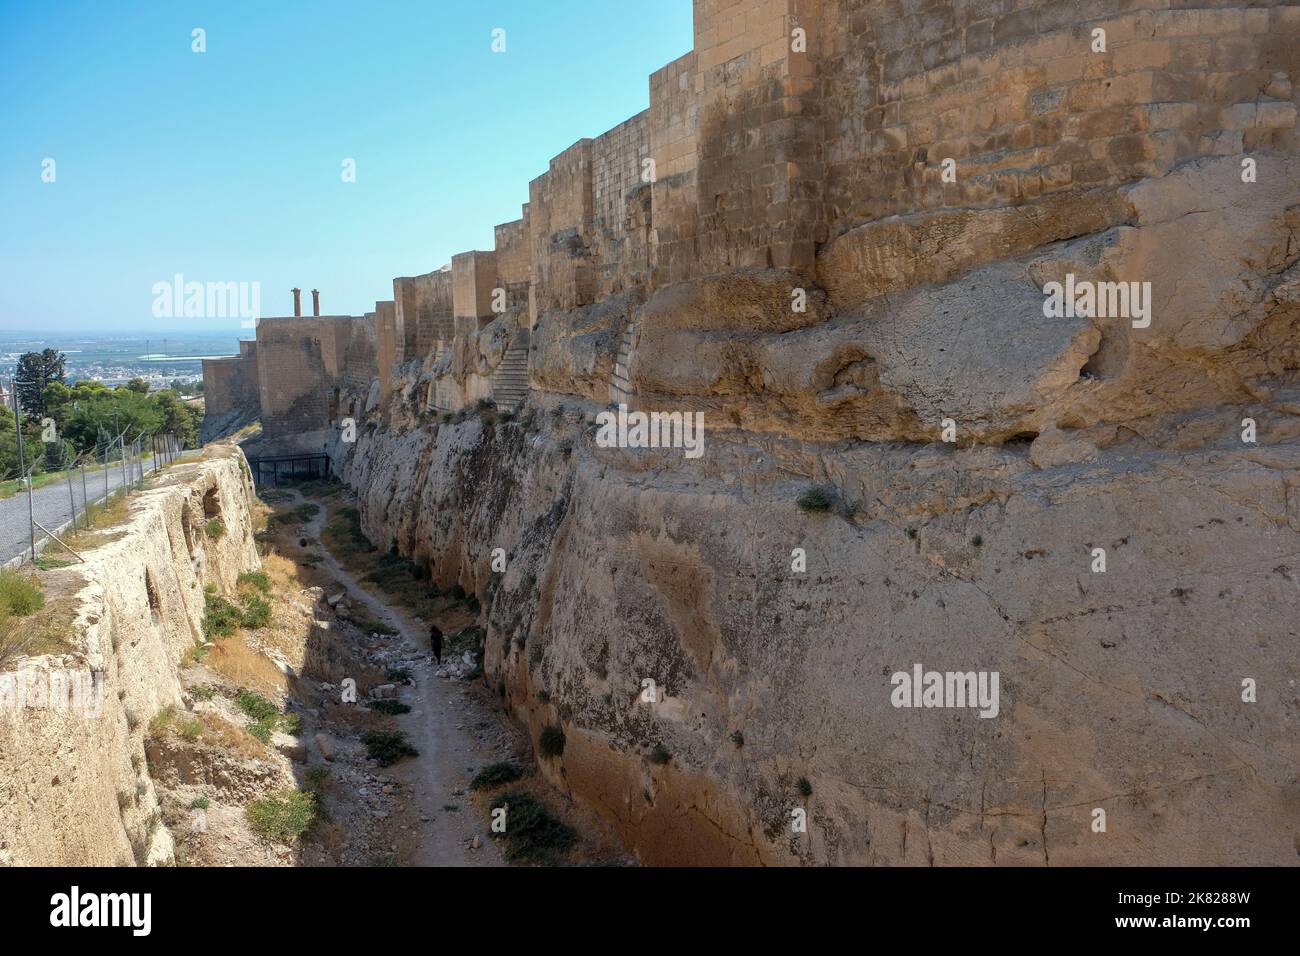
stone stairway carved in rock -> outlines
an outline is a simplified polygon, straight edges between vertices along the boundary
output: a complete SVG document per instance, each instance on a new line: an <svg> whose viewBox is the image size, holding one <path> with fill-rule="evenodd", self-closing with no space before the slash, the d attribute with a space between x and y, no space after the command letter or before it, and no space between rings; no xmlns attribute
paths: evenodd
<svg viewBox="0 0 1300 956"><path fill-rule="evenodd" d="M629 322L620 340L613 373L609 385L609 401L613 404L622 404L633 408L636 391L630 380L630 359L635 346L636 328L633 322Z"/></svg>
<svg viewBox="0 0 1300 956"><path fill-rule="evenodd" d="M511 344L502 361L494 371L492 377L493 399L498 408L514 410L519 408L527 398L529 387L529 344L527 335L521 335Z"/></svg>

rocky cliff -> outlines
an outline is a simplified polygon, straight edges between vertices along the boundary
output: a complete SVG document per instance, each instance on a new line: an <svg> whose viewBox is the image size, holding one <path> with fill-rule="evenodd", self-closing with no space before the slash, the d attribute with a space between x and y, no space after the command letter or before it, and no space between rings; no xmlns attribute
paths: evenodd
<svg viewBox="0 0 1300 956"><path fill-rule="evenodd" d="M206 585L232 589L240 572L259 566L249 513L253 489L242 456L232 448L212 448L201 461L175 465L130 498L124 522L93 535L82 562L39 574L48 604L56 603L70 642L67 653L16 660L0 678L9 694L0 707L0 864L65 866L160 864L173 860L173 842L161 819L159 800L145 758L145 739L151 720L165 708L181 706L181 659L202 640ZM15 705L18 679L27 687L26 707ZM76 682L97 689L83 695ZM50 687L62 688L51 700Z"/></svg>
<svg viewBox="0 0 1300 956"><path fill-rule="evenodd" d="M1003 207L927 212L875 220L820 247L816 274L747 269L543 314L534 335L532 406L516 419L485 411L429 422L405 392L335 455L341 476L362 494L364 528L375 542L429 563L435 581L475 591L486 609L486 674L537 738L547 724L564 730L563 755L541 761L552 782L605 814L648 863L1295 864L1299 845L1295 738L1300 541L1300 296L1296 278L1300 166L1294 156L1260 152L1258 182L1244 182L1239 156L1197 158L1122 187ZM706 450L603 448L594 440L604 385L630 333L629 378L642 408L704 412ZM987 718L973 709L896 707L893 674L923 670L997 673L1001 705ZM1049 316L1051 282L1151 282L1149 319L1097 309ZM791 310L792 288L806 292L807 311ZM493 571L493 549L506 552L505 571Z"/></svg>

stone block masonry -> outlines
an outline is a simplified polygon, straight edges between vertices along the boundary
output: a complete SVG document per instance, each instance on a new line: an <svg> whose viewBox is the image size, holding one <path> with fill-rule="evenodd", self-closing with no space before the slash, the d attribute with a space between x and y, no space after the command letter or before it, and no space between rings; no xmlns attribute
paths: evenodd
<svg viewBox="0 0 1300 956"><path fill-rule="evenodd" d="M450 342L453 311L452 274L449 268L414 277L394 278L396 361L400 362L427 357L433 354L440 339Z"/></svg>
<svg viewBox="0 0 1300 956"><path fill-rule="evenodd" d="M259 323L257 348L261 415L264 436L269 439L328 429L337 416L337 390L346 377L349 347L352 338L351 325L355 320L346 316L304 318L293 317L264 319ZM353 361L355 370L356 355L354 346Z"/></svg>
<svg viewBox="0 0 1300 956"><path fill-rule="evenodd" d="M1300 19L1295 5L1121 0L699 0L693 49L650 77L648 109L608 132L573 143L532 182L521 218L498 228L495 251L458 255L452 265L454 336L417 378L407 369L385 414L394 428L367 428L334 461L358 495L366 535L425 566L442 590L457 584L483 599L487 680L533 733L562 724L565 753L540 763L547 780L604 814L646 862L971 865L1284 864L1295 859L1295 736L1288 728L1294 637L1300 387L1300 151L1295 128ZM702 459L601 446L589 425L605 402L705 414L710 436ZM1001 675L997 718L896 709L888 676L920 665ZM1156 311L1148 327L1112 314L1045 318L1043 288L1064 279L1148 283ZM484 398L533 404L522 417L474 415L431 423L420 403L451 412ZM808 808L808 833L791 834L790 810ZM655 702L635 699L646 675L664 692ZM519 286L527 284L529 330L519 328ZM507 293L508 313L492 310L491 283ZM505 573L490 565L496 547L510 555ZM1109 813L1109 831L1092 828L1096 808Z"/></svg>
<svg viewBox="0 0 1300 956"><path fill-rule="evenodd" d="M927 269L941 279L945 256L932 254L963 213L1024 210L1006 221L1028 223L1036 243L1122 224L1127 217L1116 190L1202 157L1297 151L1295 75L1300 71L1300 14L1283 2L1217 3L1203 8L1157 0L1023 0L694 0L693 49L648 77L648 108L600 135L575 142L532 181L519 219L496 226L494 249L462 253L437 272L394 279L392 313L377 307L374 360L356 349L346 377L355 388L367 372L388 394L391 362L427 361L434 380L456 380L429 393L469 396L468 376L490 379L503 355L497 318L534 332L528 379L590 395L605 392L627 322L614 328L600 355L562 359L564 367L539 374L532 364L569 328L558 315L603 308L619 313L678 285L755 270L785 270L788 282L828 288L841 311L907 284ZM299 393L309 381L329 386L330 346L322 341L320 353L287 356L287 385L257 384L272 429L329 416ZM214 362L207 397L214 408L230 407L247 395L249 375ZM903 275L891 258L903 232L923 252ZM635 350L617 376L638 392ZM1042 227L1077 215L1083 219L1074 233ZM922 229L905 220L912 216L936 217ZM1105 48L1094 48L1097 31L1104 31ZM1012 250L1015 238L990 240Z"/></svg>
<svg viewBox="0 0 1300 956"><path fill-rule="evenodd" d="M260 392L255 341L240 341L240 355L226 358L206 359L202 362L205 387L205 416L224 416L245 411L256 410L260 407Z"/></svg>

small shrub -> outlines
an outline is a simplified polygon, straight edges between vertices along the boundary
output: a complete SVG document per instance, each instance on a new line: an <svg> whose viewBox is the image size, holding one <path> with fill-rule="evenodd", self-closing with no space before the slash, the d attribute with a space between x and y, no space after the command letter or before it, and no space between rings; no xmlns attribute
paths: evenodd
<svg viewBox="0 0 1300 956"><path fill-rule="evenodd" d="M215 696L216 689L210 685L197 685L189 689L189 693L194 699L203 701L210 700Z"/></svg>
<svg viewBox="0 0 1300 956"><path fill-rule="evenodd" d="M539 736L538 751L541 756L547 758L562 756L566 740L564 732L558 725L546 725Z"/></svg>
<svg viewBox="0 0 1300 956"><path fill-rule="evenodd" d="M44 571L53 570L72 566L75 562L67 560L43 557L39 557L32 562L36 569Z"/></svg>
<svg viewBox="0 0 1300 956"><path fill-rule="evenodd" d="M666 765L671 759L671 754L662 743L656 743L648 755L648 759L653 763L659 765Z"/></svg>
<svg viewBox="0 0 1300 956"><path fill-rule="evenodd" d="M314 791L318 791L322 789L330 778L331 774L331 770L329 766L324 764L313 764L305 769L304 774L304 778L309 788Z"/></svg>
<svg viewBox="0 0 1300 956"><path fill-rule="evenodd" d="M246 571L239 574L237 580L237 585L242 586L247 585L255 588L263 594L269 594L271 589L271 583L266 572L262 571Z"/></svg>
<svg viewBox="0 0 1300 956"><path fill-rule="evenodd" d="M165 733L170 727L176 716L175 707L167 706L157 713L150 721L148 730L150 737L158 737ZM129 726L135 721L134 715L128 712L127 717Z"/></svg>
<svg viewBox="0 0 1300 956"><path fill-rule="evenodd" d="M315 796L309 792L293 789L285 789L250 802L245 809L246 816L253 830L264 838L286 842L291 842L301 836L311 825L315 816Z"/></svg>
<svg viewBox="0 0 1300 956"><path fill-rule="evenodd" d="M206 797L198 797L191 802L190 809L195 810L207 810L210 806L210 800Z"/></svg>
<svg viewBox="0 0 1300 956"><path fill-rule="evenodd" d="M279 716L280 712L278 707L273 703L255 692L242 689L235 698L235 704L245 715L254 720L261 721Z"/></svg>
<svg viewBox="0 0 1300 956"><path fill-rule="evenodd" d="M509 791L492 801L492 810L506 807L505 856L508 861L553 864L575 844L577 835L571 828L554 817L543 804L530 794L522 791Z"/></svg>
<svg viewBox="0 0 1300 956"><path fill-rule="evenodd" d="M205 612L202 626L204 637L209 640L218 637L232 636L243 621L243 612L229 601L215 592L215 588L205 589Z"/></svg>
<svg viewBox="0 0 1300 956"><path fill-rule="evenodd" d="M297 733L302 719L297 714L285 714L273 703L255 692L242 689L235 699L235 704L249 719L247 731L262 743L269 743L272 735L277 728L289 734Z"/></svg>
<svg viewBox="0 0 1300 956"><path fill-rule="evenodd" d="M825 513L831 510L835 501L835 490L829 486L815 486L805 490L797 500L798 508L807 513Z"/></svg>
<svg viewBox="0 0 1300 956"><path fill-rule="evenodd" d="M410 712L412 708L408 705L400 701L393 699L381 699L377 700L368 701L366 706L375 711L392 716L396 716Z"/></svg>
<svg viewBox="0 0 1300 956"><path fill-rule="evenodd" d="M203 721L193 718L180 723L177 727L177 733L187 741L192 743L197 741L201 735L204 729Z"/></svg>
<svg viewBox="0 0 1300 956"><path fill-rule="evenodd" d="M223 521L219 518L214 518L205 523L205 532L208 537L215 541L219 540L226 534L226 528Z"/></svg>
<svg viewBox="0 0 1300 956"><path fill-rule="evenodd" d="M273 528L283 526L287 527L306 523L313 519L318 513L320 509L318 505L312 502L303 502L295 507L282 512L277 512L268 518L268 528Z"/></svg>
<svg viewBox="0 0 1300 956"><path fill-rule="evenodd" d="M412 679L412 673L409 668L399 667L391 667L386 670L386 679L391 682L406 682Z"/></svg>
<svg viewBox="0 0 1300 956"><path fill-rule="evenodd" d="M242 599L243 607L240 624L245 628L255 630L264 627L270 622L271 614L271 605L266 599L256 594L248 594Z"/></svg>
<svg viewBox="0 0 1300 956"><path fill-rule="evenodd" d="M977 548L981 547L983 543L982 535L977 534L972 537L971 542L972 545Z"/></svg>
<svg viewBox="0 0 1300 956"><path fill-rule="evenodd" d="M809 780L805 777L800 777L797 782L796 786L801 796L806 798L811 796L813 792L812 786Z"/></svg>
<svg viewBox="0 0 1300 956"><path fill-rule="evenodd" d="M0 606L16 617L26 617L43 607L45 602L44 596L36 578L24 576L14 571L5 569L0 571Z"/></svg>
<svg viewBox="0 0 1300 956"><path fill-rule="evenodd" d="M401 731L372 731L363 733L361 739L367 749L367 756L376 760L381 767L389 766L406 756L418 756L419 752L407 742L405 733Z"/></svg>
<svg viewBox="0 0 1300 956"><path fill-rule="evenodd" d="M735 730L730 735L730 739L737 748L743 747L744 743L744 738L743 733L739 730Z"/></svg>
<svg viewBox="0 0 1300 956"><path fill-rule="evenodd" d="M525 769L516 764L508 762L496 762L479 771L470 783L470 788L475 790L491 788L516 781L525 775Z"/></svg>

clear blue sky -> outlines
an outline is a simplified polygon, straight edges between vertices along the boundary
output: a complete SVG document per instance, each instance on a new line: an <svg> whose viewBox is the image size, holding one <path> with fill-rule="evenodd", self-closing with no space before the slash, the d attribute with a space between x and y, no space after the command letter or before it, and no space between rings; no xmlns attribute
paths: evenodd
<svg viewBox="0 0 1300 956"><path fill-rule="evenodd" d="M493 248L493 225L518 218L529 180L545 171L548 159L584 136L595 136L648 106L648 74L691 48L691 0L140 0L0 0L0 330L184 333L238 329L238 321L155 319L151 286L181 272L187 280L261 282L263 316L291 312L289 288L320 288L326 314L361 314L392 295L391 278L438 269L460 250ZM191 52L191 29L206 29L207 53ZM57 182L41 182L42 160L56 159ZM506 29L506 53L492 53L492 29ZM341 162L356 159L357 182L341 182Z"/></svg>

